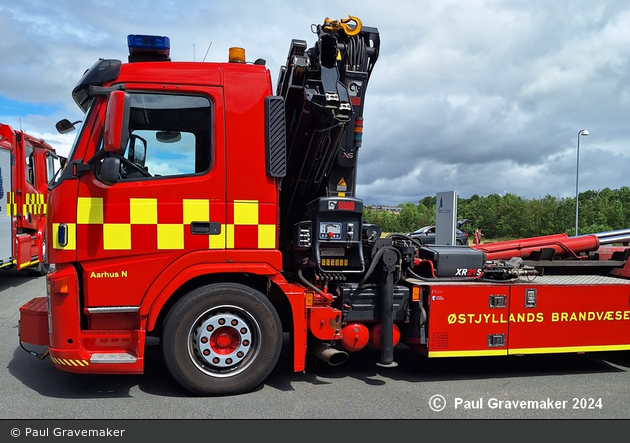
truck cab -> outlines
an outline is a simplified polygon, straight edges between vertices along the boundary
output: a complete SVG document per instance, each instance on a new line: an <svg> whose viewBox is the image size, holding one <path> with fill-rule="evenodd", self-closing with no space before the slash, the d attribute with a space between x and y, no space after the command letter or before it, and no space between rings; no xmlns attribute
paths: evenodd
<svg viewBox="0 0 630 443"><path fill-rule="evenodd" d="M262 62L246 63L243 55L221 63L171 62L168 56L168 38L131 35L129 63L100 59L83 76L73 91L73 99L87 113L60 178L52 186L47 234L50 239L49 258L56 268L49 278L51 315L50 354L54 362L73 361L72 371L138 373L143 372L145 333L161 331L168 308L189 289L216 281L234 281L267 291L265 282L278 277L282 267L282 255L278 248L278 163L273 150L277 143L273 137L284 137L284 129L274 131L275 125L284 124L282 105L273 94L269 71ZM67 322L78 313L78 322Z"/></svg>

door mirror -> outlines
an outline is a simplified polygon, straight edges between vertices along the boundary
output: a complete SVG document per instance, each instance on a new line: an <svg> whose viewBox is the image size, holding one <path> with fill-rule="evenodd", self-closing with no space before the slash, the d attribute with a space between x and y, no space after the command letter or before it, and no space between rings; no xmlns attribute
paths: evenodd
<svg viewBox="0 0 630 443"><path fill-rule="evenodd" d="M103 146L105 151L117 154L122 154L126 148L129 138L130 97L123 91L117 91L112 91L109 95L104 125Z"/></svg>
<svg viewBox="0 0 630 443"><path fill-rule="evenodd" d="M143 138L137 135L131 134L127 157L131 162L143 168L145 165L147 146L147 141Z"/></svg>
<svg viewBox="0 0 630 443"><path fill-rule="evenodd" d="M120 165L120 159L117 157L107 157L103 159L100 172L101 180L104 184L109 186L113 185L117 183L119 177Z"/></svg>
<svg viewBox="0 0 630 443"><path fill-rule="evenodd" d="M68 119L63 119L58 122L55 124L57 131L61 134L67 134L75 130L76 129L75 125L81 123L81 121L70 122Z"/></svg>

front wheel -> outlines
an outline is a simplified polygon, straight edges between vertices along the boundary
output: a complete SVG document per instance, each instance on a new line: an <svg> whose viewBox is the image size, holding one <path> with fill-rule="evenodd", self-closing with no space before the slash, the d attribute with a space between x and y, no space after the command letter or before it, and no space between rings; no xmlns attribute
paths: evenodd
<svg viewBox="0 0 630 443"><path fill-rule="evenodd" d="M252 389L264 381L277 363L282 347L282 334L281 323L275 308L262 293L244 285L224 283L208 285L193 290L176 303L166 317L162 347L166 364L174 379L187 390L199 395L221 395L242 393Z"/></svg>

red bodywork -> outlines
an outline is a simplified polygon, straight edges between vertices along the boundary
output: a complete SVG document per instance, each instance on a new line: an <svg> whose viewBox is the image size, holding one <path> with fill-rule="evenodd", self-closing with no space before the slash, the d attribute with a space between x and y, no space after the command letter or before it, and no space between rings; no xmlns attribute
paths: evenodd
<svg viewBox="0 0 630 443"><path fill-rule="evenodd" d="M605 351L630 349L630 281L604 276L571 276L537 276L532 281L509 284L466 284L448 283L432 286L427 300L428 332L428 345L420 349L430 357L500 355L546 353Z"/></svg>

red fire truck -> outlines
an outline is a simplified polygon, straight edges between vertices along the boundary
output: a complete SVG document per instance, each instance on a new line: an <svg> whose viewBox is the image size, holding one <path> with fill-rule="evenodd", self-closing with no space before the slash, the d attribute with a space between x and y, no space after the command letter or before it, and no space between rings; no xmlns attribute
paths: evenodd
<svg viewBox="0 0 630 443"><path fill-rule="evenodd" d="M379 227L363 221L363 206L355 191L357 157L362 143L364 97L380 48L379 32L353 17L338 21L328 19L313 28L318 40L310 49L304 40L293 40L274 93L265 60L247 62L242 48L232 48L226 63L171 62L167 37L129 35L129 63L103 58L86 71L72 92L76 104L87 114L60 179L52 185L48 215L49 260L56 268L47 277L47 297L34 299L20 307L20 343L38 357L49 356L55 367L69 372L97 374L136 374L144 372L146 344L160 343L167 368L177 382L196 395L242 394L263 382L277 363L285 333L290 336L293 371L305 371L307 351L336 366L368 346L379 349L381 367L395 367L394 347L407 346L429 357L514 355L630 349L630 273L627 249L614 245L627 240L625 231L584 236L528 239L492 246L422 245L404 234L383 235Z"/></svg>
<svg viewBox="0 0 630 443"><path fill-rule="evenodd" d="M31 275L45 275L49 269L45 255L45 238L46 208L49 182L60 168L63 160L48 143L4 124L0 124L0 268L4 270L11 269L25 270Z"/></svg>

